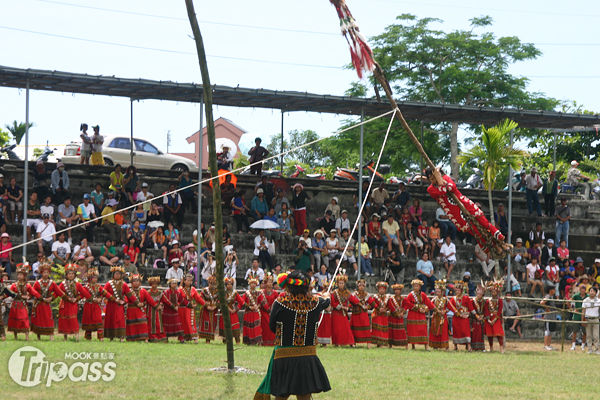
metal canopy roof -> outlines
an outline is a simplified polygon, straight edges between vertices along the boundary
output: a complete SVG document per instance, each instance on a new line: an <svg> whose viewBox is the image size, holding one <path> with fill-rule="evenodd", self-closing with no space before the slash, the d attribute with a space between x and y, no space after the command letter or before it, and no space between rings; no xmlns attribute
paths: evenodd
<svg viewBox="0 0 600 400"><path fill-rule="evenodd" d="M198 103L202 89L201 84L149 80L145 79L130 79L53 71L24 69L0 66L0 87L26 88L27 78L31 89L75 93L126 97L136 100L151 99ZM213 101L215 105L238 107L249 107L278 109L284 111L300 111L329 113L347 115L360 115L363 107L366 116L377 116L390 110L389 102L383 100L379 102L375 99L313 94L300 92L244 88L213 85ZM410 101L397 101L405 118L433 122L455 122L492 125L505 118L509 118L519 123L520 127L569 129L575 126L582 127L600 124L600 115L570 114L549 111L454 105L448 105Z"/></svg>

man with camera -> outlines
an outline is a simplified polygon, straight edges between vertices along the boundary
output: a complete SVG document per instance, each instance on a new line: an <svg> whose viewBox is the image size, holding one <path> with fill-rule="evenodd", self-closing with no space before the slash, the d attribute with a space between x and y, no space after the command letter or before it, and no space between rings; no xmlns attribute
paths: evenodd
<svg viewBox="0 0 600 400"><path fill-rule="evenodd" d="M304 271L305 272L310 269L312 270L314 266L314 258L310 250L307 250L307 245L305 241L299 240L298 247L293 253L295 257L295 269Z"/></svg>
<svg viewBox="0 0 600 400"><path fill-rule="evenodd" d="M388 255L385 260L385 280L389 283L390 287L395 284L404 284L404 279L405 271L400 258L398 258L395 251L391 251Z"/></svg>

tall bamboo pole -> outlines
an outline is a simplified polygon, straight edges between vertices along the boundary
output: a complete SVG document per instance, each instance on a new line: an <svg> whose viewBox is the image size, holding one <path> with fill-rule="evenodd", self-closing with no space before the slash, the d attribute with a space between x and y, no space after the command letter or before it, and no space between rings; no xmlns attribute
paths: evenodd
<svg viewBox="0 0 600 400"><path fill-rule="evenodd" d="M209 151L209 165L211 176L218 177L218 172L216 154L215 133L214 120L212 110L212 92L203 41L192 0L185 0L188 16L194 36L202 78L202 82L205 106L205 114L207 122L207 131ZM225 337L227 345L227 360L228 370L232 371L234 368L234 359L233 338L230 315L224 287L223 250L223 244L222 240L216 240L215 244L216 258L216 274L218 295L223 322L225 329ZM220 186L218 178L213 181L213 205L215 225L215 231L222 235L223 229Z"/></svg>

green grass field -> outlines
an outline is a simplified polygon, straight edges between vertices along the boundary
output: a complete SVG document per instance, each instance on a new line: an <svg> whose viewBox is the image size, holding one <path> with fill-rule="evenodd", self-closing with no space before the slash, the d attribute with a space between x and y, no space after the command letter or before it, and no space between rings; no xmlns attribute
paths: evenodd
<svg viewBox="0 0 600 400"><path fill-rule="evenodd" d="M258 374L228 374L206 371L226 364L225 346L221 344L158 344L105 342L41 341L19 342L9 339L0 343L0 385L3 399L216 399L251 399L264 376L272 349L239 345L235 353L237 365L254 370ZM543 352L541 343L508 343L507 354L487 353L406 351L402 349L320 348L318 354L328 373L332 388L328 393L316 395L314 399L388 399L397 398L426 399L482 399L487 398L550 399L594 398L600 394L600 387L597 383L599 356L585 354L581 351ZM47 388L44 383L31 388L25 388L16 384L8 374L8 361L13 352L25 345L31 345L43 351L50 362L66 362L69 366L76 361L65 361L65 351L115 353L115 379L110 382L71 382L68 378Z"/></svg>

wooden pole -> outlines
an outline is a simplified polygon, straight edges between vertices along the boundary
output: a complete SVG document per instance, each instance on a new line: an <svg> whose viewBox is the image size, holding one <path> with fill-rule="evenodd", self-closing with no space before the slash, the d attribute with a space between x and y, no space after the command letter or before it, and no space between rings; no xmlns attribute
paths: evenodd
<svg viewBox="0 0 600 400"><path fill-rule="evenodd" d="M218 178L218 172L216 156L215 131L212 109L212 91L204 46L192 0L185 0L188 16L194 36L202 78L202 82L205 105L205 112L207 123L207 131L209 150L209 164L211 176L216 178L213 181L213 205L215 225L215 229L218 234L222 235L223 229L220 184ZM215 247L217 289L221 312L225 329L225 336L227 347L227 360L228 370L232 371L234 368L234 358L233 339L230 315L225 293L224 281L223 254L223 244L222 240L216 240ZM200 165L200 171L203 165ZM201 190L199 194L201 197Z"/></svg>

